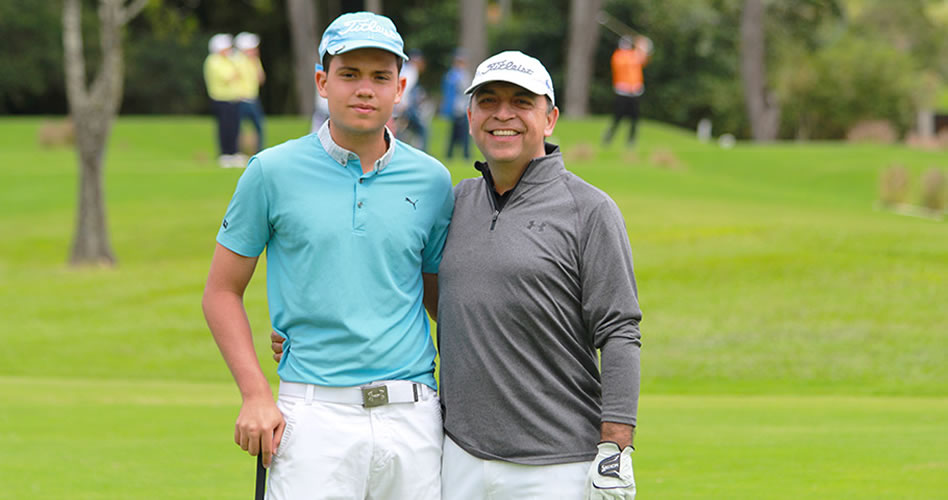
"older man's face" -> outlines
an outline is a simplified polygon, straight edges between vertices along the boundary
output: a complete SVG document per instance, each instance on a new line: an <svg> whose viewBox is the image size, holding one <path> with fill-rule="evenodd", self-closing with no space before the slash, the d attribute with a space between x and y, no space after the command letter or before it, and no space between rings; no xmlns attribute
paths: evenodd
<svg viewBox="0 0 948 500"><path fill-rule="evenodd" d="M491 82L480 87L474 94L468 113L470 132L477 146L492 167L501 167L507 165L517 168L524 167L531 159L545 155L544 140L552 134L558 117L558 108L548 112L548 102L545 96L535 94L519 86L504 82Z"/></svg>

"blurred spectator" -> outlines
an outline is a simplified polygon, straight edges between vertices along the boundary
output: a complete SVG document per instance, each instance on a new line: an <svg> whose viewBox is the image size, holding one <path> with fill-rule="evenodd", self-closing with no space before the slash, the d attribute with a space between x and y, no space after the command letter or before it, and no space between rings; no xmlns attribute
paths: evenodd
<svg viewBox="0 0 948 500"><path fill-rule="evenodd" d="M465 53L460 49L455 49L452 67L444 76L442 82L442 95L441 114L451 122L451 129L446 154L447 159L451 158L456 144L461 143L465 160L470 158L468 124L466 113L468 98L464 93L465 88L471 82L472 77L467 68Z"/></svg>
<svg viewBox="0 0 948 500"><path fill-rule="evenodd" d="M318 88L315 91L314 110L311 121L311 134L319 131L323 124L329 117L329 109L327 100L319 94ZM317 72L323 70L322 64L316 63L314 70Z"/></svg>
<svg viewBox="0 0 948 500"><path fill-rule="evenodd" d="M218 162L221 167L243 167L247 159L238 153L238 104L241 93L241 78L239 69L231 57L233 39L231 35L221 33L213 36L209 42L209 54L204 63L203 70L208 94L211 100L211 107L217 123L219 153Z"/></svg>
<svg viewBox="0 0 948 500"><path fill-rule="evenodd" d="M643 68L648 62L652 49L652 41L644 36L639 36L634 40L628 36L622 36L618 43L618 47L614 52L611 59L611 66L615 96L612 122L603 137L603 146L609 144L622 118L627 117L630 123L629 135L627 141L627 146L631 147L635 145L637 124L639 117L639 100L645 89L644 82Z"/></svg>
<svg viewBox="0 0 948 500"><path fill-rule="evenodd" d="M406 78L406 86L400 103L395 106L394 114L398 130L398 138L422 150L427 150L428 123L431 115L426 111L426 93L419 81L420 75L425 71L426 63L423 53L418 48L408 52L409 60L404 64L400 75Z"/></svg>
<svg viewBox="0 0 948 500"><path fill-rule="evenodd" d="M255 34L247 32L240 32L234 40L235 45L238 50L233 56L241 75L241 84L243 89L238 107L239 111L239 124L245 118L250 118L257 133L256 153L262 150L265 144L264 123L264 116L259 97L259 90L266 77L260 58L259 47L259 37Z"/></svg>

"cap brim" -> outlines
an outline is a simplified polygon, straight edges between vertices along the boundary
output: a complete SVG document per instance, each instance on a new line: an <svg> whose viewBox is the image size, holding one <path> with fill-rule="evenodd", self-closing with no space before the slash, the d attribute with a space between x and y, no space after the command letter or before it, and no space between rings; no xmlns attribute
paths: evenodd
<svg viewBox="0 0 948 500"><path fill-rule="evenodd" d="M392 53L404 60L409 60L408 56L403 53L405 52L395 50L390 46L378 41L372 40L359 40L357 41L347 41L343 44L339 44L336 46L327 48L326 53L332 55L337 55L359 49L370 48L375 48L387 51Z"/></svg>
<svg viewBox="0 0 948 500"><path fill-rule="evenodd" d="M472 94L479 88L489 83L498 82L503 82L513 84L531 92L537 95L544 95L552 98L548 89L538 84L536 85L526 85L522 82L516 80L513 76L509 77L505 75L501 74L482 81L473 82L472 85L465 90L465 94Z"/></svg>

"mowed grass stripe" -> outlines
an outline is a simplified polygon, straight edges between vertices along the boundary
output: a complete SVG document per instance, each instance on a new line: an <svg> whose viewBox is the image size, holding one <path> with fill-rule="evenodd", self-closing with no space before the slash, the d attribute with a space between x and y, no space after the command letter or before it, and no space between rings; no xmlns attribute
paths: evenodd
<svg viewBox="0 0 948 500"><path fill-rule="evenodd" d="M240 403L234 385L140 381L39 379L2 377L0 381L0 471L0 498L13 500L26 498L41 499L218 499L248 497L253 486L253 465L252 458L243 456L232 442L233 424Z"/></svg>
<svg viewBox="0 0 948 500"><path fill-rule="evenodd" d="M948 399L905 397L752 396L662 395L645 392L641 399L635 463L640 499L724 499L873 498L938 499L948 487L948 433ZM253 482L253 462L232 443L233 425L239 406L239 395L231 383L0 377L0 468L3 472L0 499L124 499L157 499L180 498L227 499L247 497Z"/></svg>
<svg viewBox="0 0 948 500"><path fill-rule="evenodd" d="M941 430L948 426L948 400L941 398L750 396L665 396L644 394L639 421L637 464L642 498L682 499L761 498L789 499L794 498L904 498L927 499L941 498L948 484L948 457L942 452L948 444L948 435Z"/></svg>

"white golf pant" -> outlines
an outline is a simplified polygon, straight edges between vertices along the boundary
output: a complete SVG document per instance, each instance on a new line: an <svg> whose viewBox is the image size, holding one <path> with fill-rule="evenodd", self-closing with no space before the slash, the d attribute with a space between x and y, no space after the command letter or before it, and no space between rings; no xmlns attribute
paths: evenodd
<svg viewBox="0 0 948 500"><path fill-rule="evenodd" d="M318 386L301 393L309 385L282 383L277 404L286 421L286 428L269 470L266 499L271 500L439 500L441 492L440 469L443 436L440 403L434 390L421 384L414 388L408 382L398 381L399 389L404 389L406 384L418 394L419 401L412 403L397 403L365 408L358 388L327 388ZM351 399L356 394L361 402L331 402Z"/></svg>
<svg viewBox="0 0 948 500"><path fill-rule="evenodd" d="M549 465L523 465L497 460L485 460L472 456L461 448L449 437L445 436L442 466L442 500L583 500L585 483L591 461Z"/></svg>

